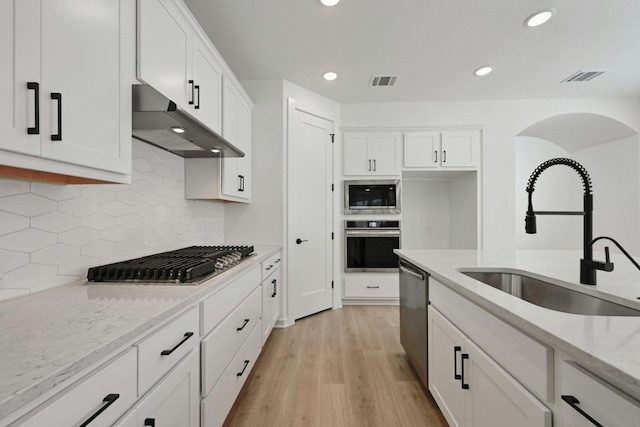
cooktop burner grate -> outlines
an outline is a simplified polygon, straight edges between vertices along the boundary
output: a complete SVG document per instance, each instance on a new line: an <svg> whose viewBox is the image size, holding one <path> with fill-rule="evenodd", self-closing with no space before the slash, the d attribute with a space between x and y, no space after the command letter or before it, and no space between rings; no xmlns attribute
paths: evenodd
<svg viewBox="0 0 640 427"><path fill-rule="evenodd" d="M193 246L111 264L90 268L87 274L87 280L94 282L135 282L188 283L204 276L218 274L228 269L249 256L254 252L254 246Z"/></svg>

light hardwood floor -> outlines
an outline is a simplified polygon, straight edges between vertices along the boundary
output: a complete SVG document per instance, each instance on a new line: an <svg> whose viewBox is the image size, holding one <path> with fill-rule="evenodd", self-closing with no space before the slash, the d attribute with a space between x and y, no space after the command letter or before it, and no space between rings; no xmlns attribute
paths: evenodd
<svg viewBox="0 0 640 427"><path fill-rule="evenodd" d="M399 340L399 314L397 306L347 306L342 309L326 311L297 321L294 326L284 329L274 329L244 388L226 421L225 426L306 427L321 426L340 427L365 426L369 427L422 426L444 427L448 426L430 395L421 385L409 365Z"/></svg>

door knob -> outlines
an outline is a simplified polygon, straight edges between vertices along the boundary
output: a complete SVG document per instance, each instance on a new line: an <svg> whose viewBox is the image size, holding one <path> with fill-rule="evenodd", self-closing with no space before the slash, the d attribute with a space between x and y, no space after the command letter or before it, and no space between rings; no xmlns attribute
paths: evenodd
<svg viewBox="0 0 640 427"><path fill-rule="evenodd" d="M296 239L296 244L298 244L298 245L302 243L302 242L306 242L309 240L303 240L299 238Z"/></svg>

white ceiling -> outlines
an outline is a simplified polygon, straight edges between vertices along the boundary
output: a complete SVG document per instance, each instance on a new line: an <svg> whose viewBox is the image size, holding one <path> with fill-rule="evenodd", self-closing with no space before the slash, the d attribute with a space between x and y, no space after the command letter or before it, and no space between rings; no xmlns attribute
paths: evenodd
<svg viewBox="0 0 640 427"><path fill-rule="evenodd" d="M640 0L343 0L335 7L323 7L318 0L184 0L239 79L284 79L339 102L449 101L464 100L613 97L640 97ZM533 13L549 6L558 10L553 19L541 27L527 29L522 22ZM578 70L608 70L605 74L589 82L560 83ZM372 75L398 75L395 87L368 87ZM494 67L494 72L482 79L473 75L474 69L487 64ZM340 76L333 82L323 81L322 74L330 69Z"/></svg>

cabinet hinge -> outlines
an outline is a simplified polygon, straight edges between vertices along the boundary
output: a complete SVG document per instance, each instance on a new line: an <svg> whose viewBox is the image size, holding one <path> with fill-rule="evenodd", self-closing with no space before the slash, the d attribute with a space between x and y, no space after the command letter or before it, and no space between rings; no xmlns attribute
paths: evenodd
<svg viewBox="0 0 640 427"><path fill-rule="evenodd" d="M330 134L331 138L331 142L334 143L335 141L335 134L331 133L333 134Z"/></svg>
<svg viewBox="0 0 640 427"><path fill-rule="evenodd" d="M331 288L334 289L334 281L331 281Z"/></svg>

